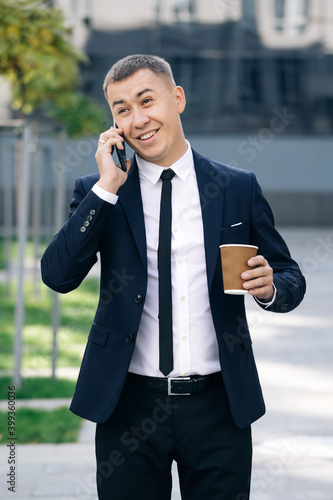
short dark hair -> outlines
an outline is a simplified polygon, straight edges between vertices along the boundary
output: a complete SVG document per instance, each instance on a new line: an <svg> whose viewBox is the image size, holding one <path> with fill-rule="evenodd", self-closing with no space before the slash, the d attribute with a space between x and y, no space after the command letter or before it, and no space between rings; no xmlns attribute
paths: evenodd
<svg viewBox="0 0 333 500"><path fill-rule="evenodd" d="M162 75L169 79L174 85L175 83L170 64L164 59L155 55L137 54L135 55L131 55L119 60L111 68L104 79L103 89L106 99L107 97L107 91L110 84L114 82L118 82L128 78L141 69L148 69L157 74Z"/></svg>

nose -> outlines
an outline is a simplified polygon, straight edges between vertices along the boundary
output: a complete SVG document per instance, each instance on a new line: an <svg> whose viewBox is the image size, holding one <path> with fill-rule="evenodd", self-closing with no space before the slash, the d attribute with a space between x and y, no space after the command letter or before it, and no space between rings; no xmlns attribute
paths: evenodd
<svg viewBox="0 0 333 500"><path fill-rule="evenodd" d="M133 126L136 128L142 128L149 122L149 118L146 114L144 110L140 108L135 108L133 114Z"/></svg>

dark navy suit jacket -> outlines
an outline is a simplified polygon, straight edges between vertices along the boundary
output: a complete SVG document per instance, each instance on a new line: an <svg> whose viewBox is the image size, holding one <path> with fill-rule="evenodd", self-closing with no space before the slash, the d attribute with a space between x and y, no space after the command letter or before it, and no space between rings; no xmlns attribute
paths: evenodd
<svg viewBox="0 0 333 500"><path fill-rule="evenodd" d="M100 252L101 268L100 297L94 321L90 331L71 408L77 415L99 423L105 422L112 413L119 399L134 349L147 287L147 265L145 228L137 164L134 158L126 183L118 191L119 199L115 206L103 201L91 189L100 176L96 174L80 178L76 182L69 220L51 242L42 259L42 279L49 287L61 293L66 293L78 287L97 259L96 253ZM274 282L277 288L276 302L267 309L276 312L288 312L299 304L305 292L305 281L296 262L291 259L287 246L275 228L272 212L264 197L253 173L212 161L193 151L203 219L207 277L211 310L218 342L222 374L234 420L237 426L243 428L264 414L265 408L252 350L250 336L246 319L243 296L224 295L219 248L219 244L234 243L253 244L259 247L258 253L267 259L274 272Z"/></svg>

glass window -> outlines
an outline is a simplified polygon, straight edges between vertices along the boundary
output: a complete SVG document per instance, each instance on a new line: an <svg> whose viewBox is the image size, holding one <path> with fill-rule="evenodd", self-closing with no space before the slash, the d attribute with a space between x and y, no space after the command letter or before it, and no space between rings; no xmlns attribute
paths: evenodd
<svg viewBox="0 0 333 500"><path fill-rule="evenodd" d="M309 7L309 0L275 0L275 23L277 31L283 31L290 35L296 34L303 31L306 27L308 23Z"/></svg>
<svg viewBox="0 0 333 500"><path fill-rule="evenodd" d="M261 75L261 67L260 60L256 59L244 59L241 64L240 71L240 97L244 104L255 105L262 102L262 98L263 94L262 92Z"/></svg>
<svg viewBox="0 0 333 500"><path fill-rule="evenodd" d="M276 60L277 80L281 103L285 105L296 105L302 100L302 91L300 83L301 75L303 73L302 62L301 60L292 58L279 58Z"/></svg>
<svg viewBox="0 0 333 500"><path fill-rule="evenodd" d="M275 15L277 19L283 19L285 15L285 0L275 0Z"/></svg>

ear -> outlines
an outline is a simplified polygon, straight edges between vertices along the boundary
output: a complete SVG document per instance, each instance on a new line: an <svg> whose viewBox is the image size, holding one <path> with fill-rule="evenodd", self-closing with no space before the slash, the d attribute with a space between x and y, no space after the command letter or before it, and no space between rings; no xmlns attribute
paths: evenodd
<svg viewBox="0 0 333 500"><path fill-rule="evenodd" d="M184 89L180 86L176 86L174 89L175 95L176 100L179 114L183 113L184 110L186 105L186 100L185 93Z"/></svg>

